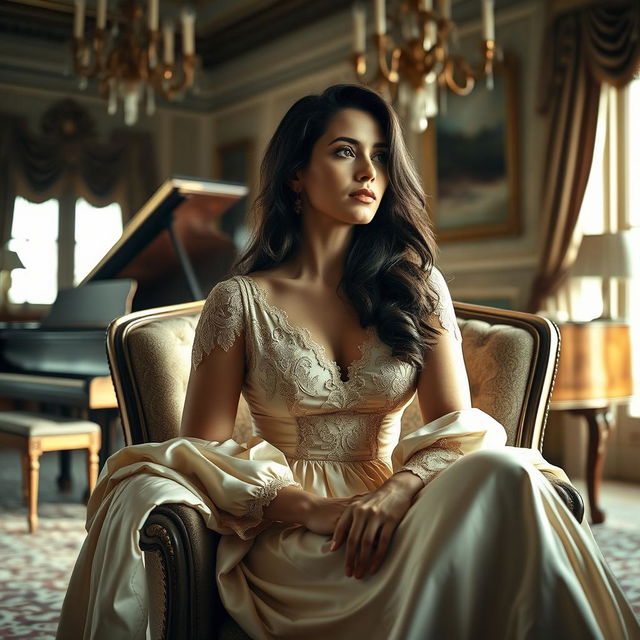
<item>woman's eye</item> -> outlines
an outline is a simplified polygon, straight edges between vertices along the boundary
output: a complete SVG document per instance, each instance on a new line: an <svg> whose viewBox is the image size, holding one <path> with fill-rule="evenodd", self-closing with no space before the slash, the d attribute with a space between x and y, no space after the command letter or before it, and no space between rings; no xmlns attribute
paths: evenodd
<svg viewBox="0 0 640 640"><path fill-rule="evenodd" d="M340 157L355 157L355 154L351 148L352 147L344 146L346 147L341 147L337 149L335 153Z"/></svg>
<svg viewBox="0 0 640 640"><path fill-rule="evenodd" d="M389 155L387 151L382 151L375 153L372 157L372 159L376 162L378 162L383 164L387 164L388 163Z"/></svg>

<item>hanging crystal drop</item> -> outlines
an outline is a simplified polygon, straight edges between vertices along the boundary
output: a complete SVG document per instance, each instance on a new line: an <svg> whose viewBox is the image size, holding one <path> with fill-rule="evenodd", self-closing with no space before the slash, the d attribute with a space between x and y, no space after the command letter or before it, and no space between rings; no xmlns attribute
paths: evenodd
<svg viewBox="0 0 640 640"><path fill-rule="evenodd" d="M117 88L117 79L113 77L108 80L108 105L107 110L109 115L115 115L117 112L117 101L118 97Z"/></svg>
<svg viewBox="0 0 640 640"><path fill-rule="evenodd" d="M426 115L426 97L425 90L421 88L414 91L412 97L409 107L409 121L411 129L416 132L421 132L425 131L428 125L428 121Z"/></svg>
<svg viewBox="0 0 640 640"><path fill-rule="evenodd" d="M146 113L150 116L154 115L156 111L155 94L153 87L149 84L146 84Z"/></svg>

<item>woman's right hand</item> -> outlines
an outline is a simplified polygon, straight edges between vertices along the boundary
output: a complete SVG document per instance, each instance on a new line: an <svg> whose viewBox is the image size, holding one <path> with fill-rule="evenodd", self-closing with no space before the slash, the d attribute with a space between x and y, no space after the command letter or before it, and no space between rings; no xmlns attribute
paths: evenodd
<svg viewBox="0 0 640 640"><path fill-rule="evenodd" d="M338 522L345 510L351 503L355 496L347 498L326 498L314 496L306 515L302 522L303 526L314 533L325 535L332 535Z"/></svg>

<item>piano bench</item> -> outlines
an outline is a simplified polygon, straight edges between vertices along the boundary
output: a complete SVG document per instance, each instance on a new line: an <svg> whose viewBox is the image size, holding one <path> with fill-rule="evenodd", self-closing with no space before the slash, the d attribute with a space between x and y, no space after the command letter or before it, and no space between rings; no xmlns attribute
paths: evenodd
<svg viewBox="0 0 640 640"><path fill-rule="evenodd" d="M47 451L53 451L79 449L87 449L87 465L89 493L93 491L97 480L98 470L98 454L101 444L101 433L100 426L94 422L38 413L22 411L0 411L0 446L17 448L21 450L23 463L23 490L28 506L28 515L29 533L36 531L38 524L37 508L39 475L39 459L41 454Z"/></svg>

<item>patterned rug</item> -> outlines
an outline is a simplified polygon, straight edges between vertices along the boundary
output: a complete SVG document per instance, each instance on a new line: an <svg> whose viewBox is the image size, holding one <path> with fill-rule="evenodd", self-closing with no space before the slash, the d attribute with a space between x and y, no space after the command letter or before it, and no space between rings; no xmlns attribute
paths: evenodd
<svg viewBox="0 0 640 640"><path fill-rule="evenodd" d="M81 502L83 483L76 480L72 494L60 495L55 488L56 461L49 459L42 469L39 531L34 534L27 534L26 508L22 504L14 476L7 467L5 454L0 456L0 638L46 639L54 637L58 618L71 571L85 535L84 526L85 509ZM620 514L611 513L606 524L594 526L592 531L606 558L640 621L640 527L623 519ZM74 468L83 466L82 458L74 459ZM16 459L13 474L19 474L19 464Z"/></svg>

